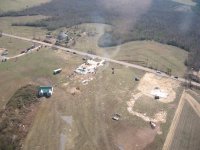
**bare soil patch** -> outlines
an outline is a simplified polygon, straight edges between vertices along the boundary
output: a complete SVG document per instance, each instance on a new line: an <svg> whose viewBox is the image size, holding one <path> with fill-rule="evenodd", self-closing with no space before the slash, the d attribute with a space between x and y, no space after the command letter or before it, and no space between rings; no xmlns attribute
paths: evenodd
<svg viewBox="0 0 200 150"><path fill-rule="evenodd" d="M119 147L123 150L140 150L144 149L147 145L153 142L155 137L157 133L157 130L153 130L150 128L144 128L138 129L138 130L132 127L128 127L123 130L120 131L116 137L116 142L118 147Z"/></svg>
<svg viewBox="0 0 200 150"><path fill-rule="evenodd" d="M176 97L176 93L175 91L179 86L179 84L173 80L168 78L158 76L154 74L150 73L146 73L142 79L141 80L138 86L138 90L139 90L144 94L148 96L153 97L151 94L151 93L155 88L159 88L162 92L167 93L167 98L161 98L158 100L164 103L168 103L173 102Z"/></svg>

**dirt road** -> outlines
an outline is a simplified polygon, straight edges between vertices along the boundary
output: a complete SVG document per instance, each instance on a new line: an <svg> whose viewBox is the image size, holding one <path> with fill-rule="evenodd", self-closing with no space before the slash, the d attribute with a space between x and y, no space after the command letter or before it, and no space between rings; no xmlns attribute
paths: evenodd
<svg viewBox="0 0 200 150"><path fill-rule="evenodd" d="M35 40L23 37L13 35L5 33L2 33L3 36L5 36L9 37L23 40L36 43L50 47L52 47L63 50L63 51L67 51L83 56L87 56L95 59L95 58L103 60L114 63L122 65L128 67L134 68L148 72L156 74L160 76L167 77L172 79L177 80L184 83L189 81L185 80L187 79L181 78L176 79L173 77L169 76L166 74L162 72L159 72L159 73L155 70L145 67L138 65L125 62L116 60L110 58L99 56L93 54L89 54L84 52L81 52L77 50L67 48L59 46L58 46L51 44L40 41ZM192 85L200 87L200 84L196 82L191 82Z"/></svg>

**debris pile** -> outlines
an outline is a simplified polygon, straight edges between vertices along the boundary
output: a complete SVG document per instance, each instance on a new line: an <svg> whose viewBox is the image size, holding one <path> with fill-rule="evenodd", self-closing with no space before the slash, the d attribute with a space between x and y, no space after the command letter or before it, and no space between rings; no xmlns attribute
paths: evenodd
<svg viewBox="0 0 200 150"><path fill-rule="evenodd" d="M157 87L155 87L154 90L151 91L151 95L155 96L155 100L158 96L158 100L160 98L167 98L168 94L169 93L164 92L164 91Z"/></svg>
<svg viewBox="0 0 200 150"><path fill-rule="evenodd" d="M93 60L87 60L87 62L79 66L75 71L78 75L79 74L85 75L89 73L95 73L97 68L104 65L105 60L103 60L99 62L97 62Z"/></svg>
<svg viewBox="0 0 200 150"><path fill-rule="evenodd" d="M175 81L169 78L161 77L151 73L146 73L140 81L140 82L137 88L140 91L145 95L152 97L156 98L154 99L159 99L159 101L165 103L169 103L173 101L176 97L176 89L180 86L178 82L173 82Z"/></svg>

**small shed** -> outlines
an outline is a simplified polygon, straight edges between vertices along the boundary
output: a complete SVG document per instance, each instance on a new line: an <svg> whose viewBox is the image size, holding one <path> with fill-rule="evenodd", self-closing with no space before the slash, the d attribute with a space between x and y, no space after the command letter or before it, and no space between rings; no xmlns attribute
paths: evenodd
<svg viewBox="0 0 200 150"><path fill-rule="evenodd" d="M51 97L53 93L53 87L51 86L39 86L38 91L38 96L41 97L45 96L46 97Z"/></svg>

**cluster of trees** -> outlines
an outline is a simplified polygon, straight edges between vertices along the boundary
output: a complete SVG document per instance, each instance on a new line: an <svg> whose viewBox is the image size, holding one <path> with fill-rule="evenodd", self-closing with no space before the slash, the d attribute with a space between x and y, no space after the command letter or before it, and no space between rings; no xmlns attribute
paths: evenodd
<svg viewBox="0 0 200 150"><path fill-rule="evenodd" d="M197 6L189 8L185 7L177 3L170 1L157 0L153 0L151 4L146 11L141 13L134 1L133 0L133 5L130 0L132 10L127 8L120 5L116 5L115 9L111 9L105 6L101 1L95 0L52 0L51 2L43 5L31 8L18 12L11 12L0 14L0 16L13 16L34 15L39 14L53 17L32 23L18 24L12 24L17 26L22 25L38 27L45 27L50 30L53 30L64 26L69 27L78 24L87 22L88 23L93 22L100 23L104 23L113 25L113 31L106 32L99 40L99 46L105 47L112 46L124 43L129 41L136 40L154 40L163 43L179 47L188 51L190 51L191 54L188 61L187 60L187 65L196 69L200 69L200 58L199 60L200 52L200 44L199 40L200 32L200 2L196 1L197 2ZM131 23L129 21L131 20L135 20ZM107 0L109 2L113 0Z"/></svg>

